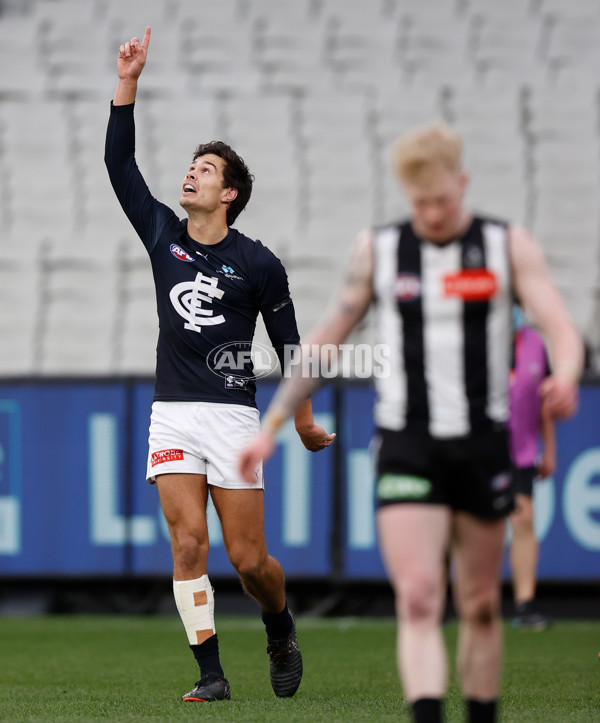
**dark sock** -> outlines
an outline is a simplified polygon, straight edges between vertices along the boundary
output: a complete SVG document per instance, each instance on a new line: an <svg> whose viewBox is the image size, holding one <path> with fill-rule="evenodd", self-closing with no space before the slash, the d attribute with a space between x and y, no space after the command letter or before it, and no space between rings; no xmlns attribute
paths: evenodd
<svg viewBox="0 0 600 723"><path fill-rule="evenodd" d="M267 636L270 640L281 640L288 637L293 627L293 621L286 602L284 609L279 613L269 613L263 610L262 613L262 620L265 625Z"/></svg>
<svg viewBox="0 0 600 723"><path fill-rule="evenodd" d="M533 597L532 599L519 603L515 603L515 608L518 610L522 610L524 611L532 607L534 602L534 601Z"/></svg>
<svg viewBox="0 0 600 723"><path fill-rule="evenodd" d="M497 700L483 701L471 699L467 699L468 715L468 719L469 723L493 723L496 719Z"/></svg>
<svg viewBox="0 0 600 723"><path fill-rule="evenodd" d="M442 719L442 703L441 699L426 698L422 698L412 702L413 716L415 723L441 723Z"/></svg>
<svg viewBox="0 0 600 723"><path fill-rule="evenodd" d="M521 603L515 604L514 613L515 617L520 618L528 615L533 612L533 600L529 600Z"/></svg>
<svg viewBox="0 0 600 723"><path fill-rule="evenodd" d="M214 634L200 645L189 645L192 651L200 669L201 673L201 677L209 676L219 678L224 678L224 673L220 663L219 656L218 635Z"/></svg>

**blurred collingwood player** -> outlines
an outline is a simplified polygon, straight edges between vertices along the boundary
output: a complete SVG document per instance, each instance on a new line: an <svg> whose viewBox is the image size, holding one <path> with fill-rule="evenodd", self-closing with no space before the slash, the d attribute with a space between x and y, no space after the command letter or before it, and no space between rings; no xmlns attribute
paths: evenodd
<svg viewBox="0 0 600 723"><path fill-rule="evenodd" d="M495 721L502 654L499 578L506 518L514 508L507 438L511 306L514 291L549 341L552 371L539 388L552 417L565 418L574 412L583 357L582 343L549 276L540 245L521 227L470 214L462 205L468 179L461 166L461 138L448 126L439 122L402 138L395 150L395 169L412 208L410 220L361 233L355 246L346 279L330 313L305 344L340 344L373 302L376 308L377 342L389 345L391 372L388 379L376 379L377 472L376 493L378 541L394 592L399 623L398 664L405 693L417 722L440 722L448 675L441 625L446 591L445 559L451 554L453 592L459 619L458 668L470 722ZM250 484L256 463L273 453L275 432L317 382L297 373L298 366L290 378L283 381L263 420L263 432L242 453L240 468Z"/></svg>
<svg viewBox="0 0 600 723"><path fill-rule="evenodd" d="M263 474L260 462L253 467L251 484L245 483L236 467L239 450L260 429L251 362L247 359L243 375L217 376L206 364L211 351L226 343L252 341L258 313L262 314L269 337L282 362L284 345L300 343L286 275L281 263L267 248L230 227L249 200L253 179L241 158L228 145L217 141L198 146L182 184L180 203L189 216L183 221L152 196L135 163L134 105L138 79L146 62L151 28L147 28L142 42L135 38L120 47L117 64L119 78L110 113L105 158L112 184L123 208L150 255L155 284L160 329L157 350L156 382L149 437L148 480L156 484L171 536L174 567L174 596L190 645L200 668L200 678L192 691L182 697L185 702L230 699L230 687L221 666L214 617L214 593L207 575L208 538L206 508L209 493L220 518L226 551L247 593L260 604L267 634L272 688L278 697L293 696L302 678L302 663L293 618L287 607L283 572L279 562L268 554L264 537ZM334 438L314 423L310 401L304 401L295 417L296 428L305 446L314 452L329 445Z"/></svg>

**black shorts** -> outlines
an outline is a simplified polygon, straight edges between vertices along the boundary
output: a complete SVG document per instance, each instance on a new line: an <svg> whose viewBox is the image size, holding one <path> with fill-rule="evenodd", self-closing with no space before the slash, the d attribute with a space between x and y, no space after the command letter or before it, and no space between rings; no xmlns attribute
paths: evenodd
<svg viewBox="0 0 600 723"><path fill-rule="evenodd" d="M480 518L494 519L506 516L514 509L514 494L510 466L507 434L505 430L488 432L461 438L439 440L427 436L384 429L378 429L375 441L377 478L375 490L376 505L380 507L391 504L414 503L445 505L454 510L466 511Z"/></svg>
<svg viewBox="0 0 600 723"><path fill-rule="evenodd" d="M533 497L533 486L535 481L538 476L538 469L534 466L519 468L514 466L511 467L514 489L515 494L521 494L529 497Z"/></svg>

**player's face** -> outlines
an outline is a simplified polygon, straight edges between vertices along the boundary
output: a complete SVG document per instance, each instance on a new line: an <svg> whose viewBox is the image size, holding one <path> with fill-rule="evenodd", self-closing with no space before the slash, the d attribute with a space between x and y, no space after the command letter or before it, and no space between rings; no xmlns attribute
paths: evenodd
<svg viewBox="0 0 600 723"><path fill-rule="evenodd" d="M403 183L404 189L413 211L413 222L416 230L419 235L433 242L444 242L459 234L464 223L465 213L462 203L468 180L465 172L455 173L443 170L423 183Z"/></svg>
<svg viewBox="0 0 600 723"><path fill-rule="evenodd" d="M232 200L229 196L232 189L225 189L223 174L226 162L221 158L213 154L206 154L195 159L190 166L182 184L182 190L180 200L180 205L189 212L194 210L206 212L211 212L221 207L222 204Z"/></svg>

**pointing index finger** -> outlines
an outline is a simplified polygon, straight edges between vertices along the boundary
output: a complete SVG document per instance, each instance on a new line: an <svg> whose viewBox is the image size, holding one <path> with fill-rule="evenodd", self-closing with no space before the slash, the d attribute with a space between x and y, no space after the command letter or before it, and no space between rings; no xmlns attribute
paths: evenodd
<svg viewBox="0 0 600 723"><path fill-rule="evenodd" d="M145 30L145 32L143 40L141 44L141 48L147 49L149 44L151 32L151 27L147 26Z"/></svg>

